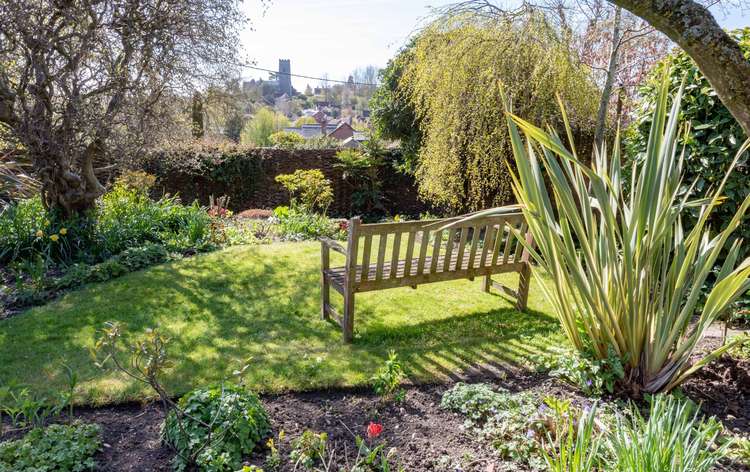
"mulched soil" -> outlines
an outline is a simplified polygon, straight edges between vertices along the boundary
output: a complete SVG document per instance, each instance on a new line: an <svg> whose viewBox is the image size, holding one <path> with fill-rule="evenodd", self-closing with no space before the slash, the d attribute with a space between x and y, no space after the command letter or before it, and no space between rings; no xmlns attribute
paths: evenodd
<svg viewBox="0 0 750 472"><path fill-rule="evenodd" d="M367 424L373 420L385 426L381 438L394 448L402 466L408 471L523 471L521 466L500 462L490 446L474 439L462 429L463 418L439 408L442 395L452 384L408 386L404 403L384 403L368 389L331 390L263 396L262 400L271 418L275 438L282 429L287 435L280 445L282 456L286 458L291 449L290 441L307 429L326 432L335 451L334 470L353 463L356 456L354 435L364 436ZM96 408L80 408L74 415L84 421L101 424L105 449L96 457L101 471L169 471L173 452L158 439L163 415L158 403L126 404ZM700 401L705 412L716 416L735 432L749 434L750 425L750 361L722 358L687 383L684 390L693 400ZM511 370L503 377L465 379L473 382L483 381L514 391L529 391L542 395L566 396L578 403L587 401L569 387L543 375L520 370ZM251 464L262 466L266 450L249 459ZM746 471L750 469L728 463L719 470L730 471ZM294 466L287 461L280 470L291 471Z"/></svg>

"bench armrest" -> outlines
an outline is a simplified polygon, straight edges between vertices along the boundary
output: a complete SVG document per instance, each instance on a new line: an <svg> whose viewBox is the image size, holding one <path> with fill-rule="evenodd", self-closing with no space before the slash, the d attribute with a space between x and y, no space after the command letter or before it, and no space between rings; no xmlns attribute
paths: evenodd
<svg viewBox="0 0 750 472"><path fill-rule="evenodd" d="M345 256L348 256L345 248L337 242L331 239L327 238L320 238L322 246L340 253Z"/></svg>

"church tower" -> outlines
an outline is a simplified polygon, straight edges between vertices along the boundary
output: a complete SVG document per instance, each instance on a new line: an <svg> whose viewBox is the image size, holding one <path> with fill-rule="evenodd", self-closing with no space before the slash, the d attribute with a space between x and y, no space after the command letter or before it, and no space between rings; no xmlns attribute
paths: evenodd
<svg viewBox="0 0 750 472"><path fill-rule="evenodd" d="M288 59L279 59L279 74L278 78L279 82L279 91L286 94L291 97L292 95L292 90L290 60Z"/></svg>

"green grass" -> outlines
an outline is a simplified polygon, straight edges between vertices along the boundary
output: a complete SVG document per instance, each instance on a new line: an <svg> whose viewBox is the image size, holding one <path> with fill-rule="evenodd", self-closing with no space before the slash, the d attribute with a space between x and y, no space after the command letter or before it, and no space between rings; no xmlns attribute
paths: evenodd
<svg viewBox="0 0 750 472"><path fill-rule="evenodd" d="M502 369L511 364L531 365L530 357L547 347L564 342L558 326L536 285L532 284L528 313L518 313L509 300L495 293L486 295L481 289L481 280L446 282L356 295L355 344L343 346L339 326L319 318L319 244L311 242L236 247L159 266L73 292L46 306L35 308L0 323L0 384L15 380L42 390L64 384L60 363L64 361L79 373L79 402L98 404L151 397L151 391L123 376L98 370L93 364L89 353L105 321L120 321L129 333L137 334L156 326L171 337L170 356L176 361L164 383L176 396L204 383L221 380L246 359L251 358L247 381L259 392L273 392L366 384L392 348L398 353L412 382L444 380L465 372ZM498 280L515 287L517 275L497 276ZM332 290L332 300L341 306L340 296Z"/></svg>

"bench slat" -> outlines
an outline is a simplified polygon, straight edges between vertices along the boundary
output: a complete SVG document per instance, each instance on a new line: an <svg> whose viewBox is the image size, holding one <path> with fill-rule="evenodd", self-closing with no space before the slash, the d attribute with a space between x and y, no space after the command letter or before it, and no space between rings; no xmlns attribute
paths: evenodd
<svg viewBox="0 0 750 472"><path fill-rule="evenodd" d="M391 266L390 264L391 269L389 274L389 278L392 279L396 277L396 271L392 268L397 267L400 253L400 245L402 233L400 231L396 231L394 237L394 241L392 251Z"/></svg>
<svg viewBox="0 0 750 472"><path fill-rule="evenodd" d="M375 277L375 280L382 280L383 274L383 269L385 258L386 249L388 234L379 234L379 242L377 260L377 265Z"/></svg>
<svg viewBox="0 0 750 472"><path fill-rule="evenodd" d="M492 260L491 265L496 266L504 233L506 224L505 220L501 220L498 224L496 232L495 240L493 246Z"/></svg>
<svg viewBox="0 0 750 472"><path fill-rule="evenodd" d="M448 230L448 239L446 244L445 255L443 266L443 272L449 272L451 269L450 265L452 258L453 248L456 231L455 227Z"/></svg>
<svg viewBox="0 0 750 472"><path fill-rule="evenodd" d="M480 234L484 226L478 226L474 228L473 235L469 252L468 268L472 270L475 266L476 258Z"/></svg>
<svg viewBox="0 0 750 472"><path fill-rule="evenodd" d="M427 251L429 243L429 231L423 229L421 232L421 236L419 257L416 272L418 275L424 273L425 261Z"/></svg>
<svg viewBox="0 0 750 472"><path fill-rule="evenodd" d="M504 227L505 244L503 254L503 258L502 263L507 264L509 260L510 250L512 243L513 238L511 228L512 223L508 223L506 232ZM505 235L507 231L507 237Z"/></svg>
<svg viewBox="0 0 750 472"><path fill-rule="evenodd" d="M429 273L433 273L437 272L439 256L442 243L442 236L445 230L440 230L438 231L434 231L433 234L434 241L433 242L433 251L431 257L429 269Z"/></svg>
<svg viewBox="0 0 750 472"><path fill-rule="evenodd" d="M407 243L407 248L405 258L404 274L411 275L412 262L414 246L416 234L415 232L410 232L408 236Z"/></svg>
<svg viewBox="0 0 750 472"><path fill-rule="evenodd" d="M364 237L364 243L361 267L370 267L370 256L372 240L372 235L369 234ZM369 274L365 274L365 281Z"/></svg>
<svg viewBox="0 0 750 472"><path fill-rule="evenodd" d="M480 258L480 267L485 267L487 264L487 257L489 252L489 248L494 245L494 240L496 228L494 224L487 225L483 242L482 252Z"/></svg>
<svg viewBox="0 0 750 472"><path fill-rule="evenodd" d="M465 252L465 247L468 235L468 228L461 228L461 235L459 241L459 245L457 254L456 263L452 270L458 270L463 269L463 265Z"/></svg>

